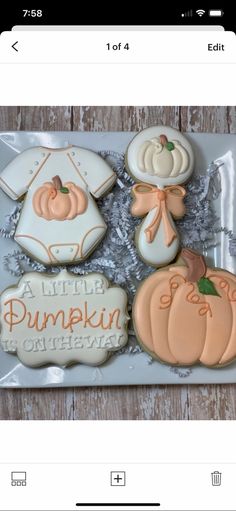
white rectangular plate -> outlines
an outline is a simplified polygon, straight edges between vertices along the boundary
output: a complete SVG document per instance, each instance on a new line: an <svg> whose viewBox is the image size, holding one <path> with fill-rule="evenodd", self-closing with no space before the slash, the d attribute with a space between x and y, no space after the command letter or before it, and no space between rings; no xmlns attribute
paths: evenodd
<svg viewBox="0 0 236 511"><path fill-rule="evenodd" d="M21 364L16 356L0 352L0 387L11 387L15 388L83 386L151 384L180 384L184 382L189 384L206 383L236 383L236 362L222 369L210 369L199 366L190 369L172 368L157 362L150 363L150 358L145 353L125 354L111 357L103 366L97 368L79 365L64 369L53 366L43 368L31 369ZM194 134L187 135L194 149L196 161L195 172L204 172L211 161L220 159L225 165L220 169L222 191L219 197L214 203L221 224L236 233L236 208L235 204L236 188L236 135L206 134ZM102 150L111 150L124 153L135 133L127 132L96 133L92 132L3 132L0 135L0 172L11 159L24 149L33 146L63 147L72 144L97 151ZM209 250L207 254L208 259L215 265L236 273L236 257L229 256L228 239L221 233L218 237L216 248ZM13 241L0 238L0 258L1 269L0 292L7 286L16 284L17 279L3 270L2 259L4 255L18 248ZM12 211L14 203L0 190L0 225L4 225L4 216Z"/></svg>

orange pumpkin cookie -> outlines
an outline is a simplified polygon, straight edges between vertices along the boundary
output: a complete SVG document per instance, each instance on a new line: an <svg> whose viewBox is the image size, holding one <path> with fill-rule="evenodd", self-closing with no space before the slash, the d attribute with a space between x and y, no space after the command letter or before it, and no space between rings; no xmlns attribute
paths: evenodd
<svg viewBox="0 0 236 511"><path fill-rule="evenodd" d="M236 358L236 276L223 269L212 269L207 267L203 256L189 249L183 249L181 253L183 265L171 265L152 274L140 287L137 293L133 307L133 318L135 331L138 339L143 348L155 358L162 362L173 365L192 365L198 363L211 367L228 365Z"/></svg>

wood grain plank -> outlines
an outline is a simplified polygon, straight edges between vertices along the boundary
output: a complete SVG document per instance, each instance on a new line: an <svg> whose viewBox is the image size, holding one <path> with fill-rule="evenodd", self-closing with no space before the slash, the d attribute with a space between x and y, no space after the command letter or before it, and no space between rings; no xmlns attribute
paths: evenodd
<svg viewBox="0 0 236 511"><path fill-rule="evenodd" d="M228 121L228 125L229 133L231 133L236 134L236 106L231 106L227 108Z"/></svg>
<svg viewBox="0 0 236 511"><path fill-rule="evenodd" d="M228 128L228 117L227 108L223 106L199 107L193 106L189 107L181 107L181 116L180 120L181 126L181 130L184 132L198 132L221 133L227 133L229 129Z"/></svg>
<svg viewBox="0 0 236 511"><path fill-rule="evenodd" d="M21 107L19 116L20 126L18 129L22 130L43 131L58 131L56 130L70 131L72 128L72 108L68 106L62 107L42 107L38 106L34 107L29 107Z"/></svg>
<svg viewBox="0 0 236 511"><path fill-rule="evenodd" d="M175 386L134 386L132 387L104 387L89 389L77 389L75 395L75 405L74 418L83 420L87 419L94 420L114 420L118 419L129 420L133 420L174 419L188 419L188 412L186 390L186 386L177 389Z"/></svg>
<svg viewBox="0 0 236 511"><path fill-rule="evenodd" d="M174 127L179 128L179 107L146 107L141 106L139 107L73 107L73 130L84 131L124 131L122 130L133 131L140 130L152 125L159 124L170 124Z"/></svg>
<svg viewBox="0 0 236 511"><path fill-rule="evenodd" d="M74 411L73 392L69 389L14 389L16 390L1 389L0 394L0 416L1 420L58 420L73 419Z"/></svg>
<svg viewBox="0 0 236 511"><path fill-rule="evenodd" d="M19 130L20 128L20 118L21 120L20 113L20 107L5 107L1 106L0 109L0 130L3 131Z"/></svg>
<svg viewBox="0 0 236 511"><path fill-rule="evenodd" d="M234 420L236 416L235 391L236 386L234 384L230 385L204 385L192 386L189 390L189 417L193 420Z"/></svg>

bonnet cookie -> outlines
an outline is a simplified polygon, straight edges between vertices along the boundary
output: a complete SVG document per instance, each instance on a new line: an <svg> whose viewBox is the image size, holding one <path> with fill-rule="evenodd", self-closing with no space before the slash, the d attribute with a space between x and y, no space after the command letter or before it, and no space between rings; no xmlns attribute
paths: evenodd
<svg viewBox="0 0 236 511"><path fill-rule="evenodd" d="M128 340L127 325L129 317L127 311L127 296L124 290L117 286L111 286L108 280L100 273L92 273L85 276L76 276L63 270L55 276L37 273L26 273L20 280L17 286L8 288L1 294L1 310L0 314L1 332L0 343L3 350L9 353L16 353L21 361L26 365L32 367L42 366L46 364L56 364L62 366L67 366L78 362L90 365L100 365L108 358L110 354L122 348Z"/></svg>
<svg viewBox="0 0 236 511"><path fill-rule="evenodd" d="M15 235L15 241L32 257L45 265L68 264L74 264L87 258L104 236L106 231L106 225L100 213L94 200L108 192L115 182L116 175L105 161L93 151L73 146L60 149L52 149L41 147L35 147L24 151L11 162L7 166L0 175L0 186L14 201L25 195L25 199L18 223Z"/></svg>
<svg viewBox="0 0 236 511"><path fill-rule="evenodd" d="M133 307L133 318L136 335L144 350L150 353L152 357L162 362L172 365L188 366L198 363L211 367L221 367L231 363L236 357L236 276L226 270L207 267L203 256L189 249L183 249L181 253L182 259L178 263L156 271L143 282L137 292Z"/></svg>
<svg viewBox="0 0 236 511"><path fill-rule="evenodd" d="M147 264L158 266L166 265L174 259L179 249L179 237L173 219L181 218L185 213L184 198L186 193L184 188L180 185L189 179L193 171L194 157L191 145L183 134L173 128L162 126L154 126L143 130L134 137L127 150L126 157L126 164L129 172L137 183L133 188L133 202L131 212L133 216L146 216L136 232L136 243L140 255Z"/></svg>

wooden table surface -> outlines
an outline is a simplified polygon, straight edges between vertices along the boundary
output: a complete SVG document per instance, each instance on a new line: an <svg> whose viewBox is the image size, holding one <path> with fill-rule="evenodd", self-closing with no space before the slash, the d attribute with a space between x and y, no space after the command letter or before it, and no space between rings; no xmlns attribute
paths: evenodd
<svg viewBox="0 0 236 511"><path fill-rule="evenodd" d="M0 390L0 419L26 420L33 419L82 420L113 419L186 419L236 419L236 385L198 385L194 386L186 385L164 385L156 386L113 387L28 390L12 390L4 389ZM122 131L139 130L154 124L168 124L183 131L196 132L236 133L236 107L70 107L0 107L0 130L15 130Z"/></svg>

